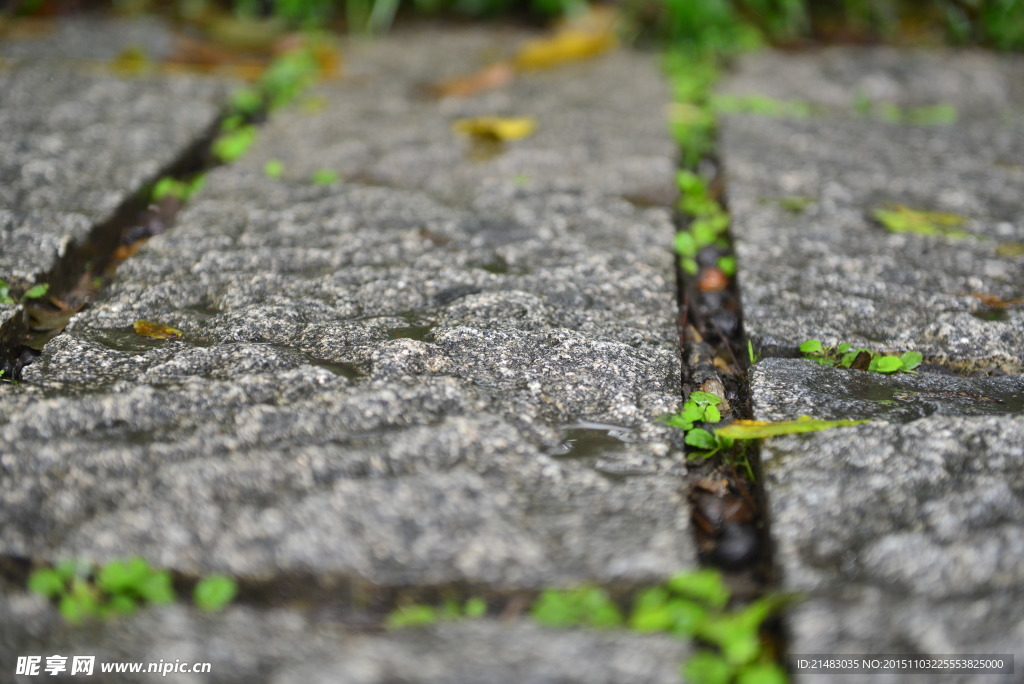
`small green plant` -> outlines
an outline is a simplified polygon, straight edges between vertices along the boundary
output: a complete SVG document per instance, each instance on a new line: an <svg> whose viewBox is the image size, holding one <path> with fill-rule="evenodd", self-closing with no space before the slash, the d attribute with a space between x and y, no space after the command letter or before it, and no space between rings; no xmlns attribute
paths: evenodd
<svg viewBox="0 0 1024 684"><path fill-rule="evenodd" d="M179 180L169 176L162 177L154 185L151 192L151 201L158 202L166 197L172 197L186 203L192 196L200 190L205 182L205 174L197 174L189 180Z"/></svg>
<svg viewBox="0 0 1024 684"><path fill-rule="evenodd" d="M842 368L852 368L881 373L894 373L899 372L912 373L924 361L921 352L909 351L899 356L881 354L862 347L856 349L846 342L834 347L826 347L818 340L811 339L803 342L799 348L804 357L815 361L819 364Z"/></svg>
<svg viewBox="0 0 1024 684"><path fill-rule="evenodd" d="M264 173L267 177L275 179L280 178L284 170L284 165L279 159L271 159L266 162L264 166Z"/></svg>
<svg viewBox="0 0 1024 684"><path fill-rule="evenodd" d="M313 172L311 179L313 183L323 185L330 185L336 182L340 179L340 175L335 171L328 169L321 169Z"/></svg>
<svg viewBox="0 0 1024 684"><path fill-rule="evenodd" d="M17 385L18 383L15 379L9 378L4 377L6 373L6 370L0 368L0 383L7 383Z"/></svg>
<svg viewBox="0 0 1024 684"><path fill-rule="evenodd" d="M686 454L689 461L705 461L721 452L731 450L735 442L730 438L718 435L717 431L697 427L698 423L708 424L718 423L723 419L717 406L722 402L718 396L708 392L694 391L689 396L680 411L660 418L661 423L685 431L684 444L694 448ZM740 449L733 453L729 453L726 460L731 464L744 469L752 481L754 478L753 471L744 449Z"/></svg>
<svg viewBox="0 0 1024 684"><path fill-rule="evenodd" d="M688 681L698 683L719 682L723 684L753 682L772 684L785 682L785 675L763 647L760 632L764 621L782 607L788 599L777 596L765 597L737 610L729 610L730 593L718 571L709 569L678 574L669 579L665 584L647 589L637 594L627 620L602 588L591 586L562 590L549 589L543 592L530 611L533 618L544 625L563 628L580 626L603 629L625 626L639 633L666 633L681 639L696 639L713 647L696 654L683 665L682 672Z"/></svg>
<svg viewBox="0 0 1024 684"><path fill-rule="evenodd" d="M220 610L233 600L237 593L237 584L233 578L223 575L211 575L200 580L194 588L193 599L196 606L205 611L215 612Z"/></svg>
<svg viewBox="0 0 1024 684"><path fill-rule="evenodd" d="M692 218L688 229L676 233L674 245L684 271L691 275L696 275L698 271L697 255L702 248L712 245L725 249L729 247L726 235L729 225L729 216L722 207L712 196L704 179L695 173L686 170L678 172L677 181L681 191L680 209ZM735 262L731 262L731 268L735 270Z"/></svg>
<svg viewBox="0 0 1024 684"><path fill-rule="evenodd" d="M755 353L752 341L748 339L747 343L748 361L751 366L757 363L761 358L761 353Z"/></svg>
<svg viewBox="0 0 1024 684"><path fill-rule="evenodd" d="M56 601L61 614L68 623L77 624L90 619L105 619L132 613L141 606L167 604L175 600L170 571L152 568L142 557L134 557L124 560L116 560L96 568L87 563L71 560L59 562L52 567L37 569L28 578L28 589ZM218 610L232 599L236 590L234 580L223 576L212 576L199 582L195 593L196 604L205 610Z"/></svg>
<svg viewBox="0 0 1024 684"><path fill-rule="evenodd" d="M257 130L254 125L241 123L239 119L230 118L224 122L228 125L212 144L212 153L220 162L229 163L241 157L251 146L256 141Z"/></svg>
<svg viewBox="0 0 1024 684"><path fill-rule="evenodd" d="M553 627L561 627L584 626L599 629L606 629L621 626L624 622L623 615L604 589L590 585L566 590L550 589L544 591L536 601L531 609L531 616L541 624Z"/></svg>
<svg viewBox="0 0 1024 684"><path fill-rule="evenodd" d="M38 299L46 295L50 289L50 285L46 283L37 284L30 288L21 296L20 300L15 300L11 294L9 284L0 279L0 304L7 304L11 305L16 304L20 301L23 302L34 299Z"/></svg>
<svg viewBox="0 0 1024 684"><path fill-rule="evenodd" d="M453 600L446 601L439 607L423 604L415 604L399 607L389 614L385 621L385 626L389 629L396 629L428 625L443 621L450 621L465 618L479 618L485 615L487 610L487 604L482 598L474 597L469 599L463 604Z"/></svg>
<svg viewBox="0 0 1024 684"><path fill-rule="evenodd" d="M60 611L65 620L73 624L94 618L107 618L132 612L141 604L166 604L175 600L169 572L153 569L143 558L135 557L124 561L113 561L93 572L89 564L73 561L63 561L50 568L38 569L29 577L28 590L57 600Z"/></svg>

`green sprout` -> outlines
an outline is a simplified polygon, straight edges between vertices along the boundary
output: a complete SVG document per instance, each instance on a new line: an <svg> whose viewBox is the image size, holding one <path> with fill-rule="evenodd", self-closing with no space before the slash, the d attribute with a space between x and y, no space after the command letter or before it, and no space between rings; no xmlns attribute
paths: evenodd
<svg viewBox="0 0 1024 684"><path fill-rule="evenodd" d="M313 183L323 185L330 185L336 182L340 179L340 175L335 171L328 169L321 169L313 172L311 179Z"/></svg>
<svg viewBox="0 0 1024 684"><path fill-rule="evenodd" d="M677 180L681 193L679 208L692 219L687 229L677 233L675 237L675 250L679 254L681 266L690 276L698 273L697 255L702 248L712 245L716 245L723 249L729 248L726 236L729 225L729 216L722 207L712 196L706 182L696 173L684 170L678 173ZM735 261L726 262L726 266L735 271Z"/></svg>
<svg viewBox="0 0 1024 684"><path fill-rule="evenodd" d="M264 173L267 177L275 179L280 178L283 173L284 167L283 163L277 159L271 159L266 162L264 166Z"/></svg>
<svg viewBox="0 0 1024 684"><path fill-rule="evenodd" d="M439 607L423 604L413 604L400 607L396 609L388 615L385 621L385 626L389 629L397 629L429 625L444 621L451 621L466 618L473 619L483 617L487 611L487 605L483 598L471 597L463 605L453 600L447 600Z"/></svg>
<svg viewBox="0 0 1024 684"><path fill-rule="evenodd" d="M155 183L151 191L151 201L158 202L166 197L172 197L186 203L192 196L200 190L205 182L205 174L196 174L190 181L179 180L169 176L162 177Z"/></svg>
<svg viewBox="0 0 1024 684"><path fill-rule="evenodd" d="M899 372L913 373L923 360L923 355L916 351L908 351L899 356L881 354L862 347L856 348L846 342L834 347L826 347L819 340L811 339L803 342L798 349L804 357L813 360L819 364L842 368L852 368L887 374Z"/></svg>
<svg viewBox="0 0 1024 684"><path fill-rule="evenodd" d="M212 152L216 158L222 162L229 163L238 159L248 150L255 141L257 133L256 126L249 124L244 124L236 127L230 127L222 133L214 142L212 146Z"/></svg>
<svg viewBox="0 0 1024 684"><path fill-rule="evenodd" d="M61 614L66 621L74 625L95 618L106 619L131 613L143 605L158 605L171 603L175 600L170 571L152 568L145 559L137 556L124 560L116 560L96 568L85 562L69 560L58 562L54 566L35 570L28 579L28 590L56 601ZM196 588L196 603L205 610L217 610L230 601L236 592L233 579L221 576L213 576L201 581Z"/></svg>
<svg viewBox="0 0 1024 684"><path fill-rule="evenodd" d="M550 589L543 591L531 609L531 616L541 624L553 627L585 626L597 629L605 629L621 626L624 622L622 614L603 588L589 585L567 590Z"/></svg>
<svg viewBox="0 0 1024 684"><path fill-rule="evenodd" d="M748 359L750 365L754 365L760 360L761 356L759 353L755 353L752 341L748 339L747 344Z"/></svg>
<svg viewBox="0 0 1024 684"><path fill-rule="evenodd" d="M37 284L30 288L17 300L12 296L9 284L0 279L0 304L7 304L12 305L29 300L38 299L46 295L50 289L50 285L46 283Z"/></svg>
<svg viewBox="0 0 1024 684"><path fill-rule="evenodd" d="M67 622L74 624L93 618L106 618L131 613L141 604L166 604L175 600L169 571L155 570L141 557L134 557L123 561L112 561L94 572L88 564L75 561L62 561L53 567L36 570L29 578L28 587L30 591L57 600L60 612Z"/></svg>
<svg viewBox="0 0 1024 684"><path fill-rule="evenodd" d="M237 585L234 579L224 575L212 575L202 579L196 584L193 594L193 599L196 606L205 611L215 612L220 610L234 599L237 593Z"/></svg>
<svg viewBox="0 0 1024 684"><path fill-rule="evenodd" d="M553 627L586 627L604 629L625 626L638 633L666 633L681 639L698 640L711 648L696 653L682 666L682 673L690 682L720 682L724 684L754 682L769 684L785 683L785 674L762 645L761 628L765 621L789 601L788 597L766 596L740 609L729 610L730 594L718 570L707 569L677 574L663 584L641 591L635 598L627 619L602 588L591 586L563 590L549 589L544 591L531 609L532 617L542 624Z"/></svg>

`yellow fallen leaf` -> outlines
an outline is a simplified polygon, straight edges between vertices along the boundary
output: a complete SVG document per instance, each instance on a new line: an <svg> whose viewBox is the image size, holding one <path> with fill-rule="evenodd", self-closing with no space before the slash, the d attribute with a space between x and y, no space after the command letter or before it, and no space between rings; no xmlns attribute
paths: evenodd
<svg viewBox="0 0 1024 684"><path fill-rule="evenodd" d="M748 420L735 420L729 425L715 430L716 435L733 439L757 439L788 434L803 433L823 430L838 427L852 426L870 422L866 420L831 420L813 419L806 415L796 420L771 422Z"/></svg>
<svg viewBox="0 0 1024 684"><path fill-rule="evenodd" d="M488 116L467 118L456 120L452 127L455 132L468 135L474 138L492 141L507 141L520 139L530 136L535 132L536 124L532 118L507 118Z"/></svg>
<svg viewBox="0 0 1024 684"><path fill-rule="evenodd" d="M521 70L536 70L550 68L568 62L592 58L617 46L617 38L613 33L607 32L594 33L576 30L567 30L557 34L550 38L528 41L519 51L515 58L515 66Z"/></svg>
<svg viewBox="0 0 1024 684"><path fill-rule="evenodd" d="M169 339L182 337L183 333L179 330L159 323L143 320L136 320L133 325L134 331L141 336L159 339Z"/></svg>

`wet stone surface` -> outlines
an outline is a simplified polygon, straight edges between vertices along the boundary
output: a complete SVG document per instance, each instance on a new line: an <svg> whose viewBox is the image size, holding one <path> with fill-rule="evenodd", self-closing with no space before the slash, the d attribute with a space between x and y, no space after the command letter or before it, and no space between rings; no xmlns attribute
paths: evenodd
<svg viewBox="0 0 1024 684"><path fill-rule="evenodd" d="M816 88L834 72L844 74L843 83L871 92L871 83L885 100L900 105L945 103L961 111L956 123L929 126L894 123L846 111L803 119L777 119L749 114L725 118L722 140L737 253L743 265L743 305L746 330L766 355L792 355L803 340L812 338L892 351L916 350L937 361L965 367L1019 373L1024 365L1024 307L1014 303L1024 295L1024 261L1015 250L1024 240L1024 218L1018 196L1024 177L1024 120L1015 115L1024 99L1012 76L1020 70L1020 61L983 62L988 78L973 77L977 60L966 59L944 72L929 59L885 60L872 53L840 52L781 60L798 72L816 75L798 86L784 71L775 79L757 77L762 68L751 60L734 83L725 85L728 93L799 96L814 103L836 88ZM966 239L889 232L872 219L872 212L891 203L964 216ZM810 202L802 212L786 211L785 198L804 198ZM984 298L993 296L1011 305L993 311ZM974 108L984 92L989 94L989 108ZM908 84L931 83L933 72L939 81L930 88ZM974 88L959 88L964 80L974 82Z"/></svg>
<svg viewBox="0 0 1024 684"><path fill-rule="evenodd" d="M468 104L423 99L419 83L482 65L480 47L501 39L481 31L424 37L396 36L357 50L346 64L353 78L319 86L325 108L293 107L269 122L249 156L209 174L205 188L178 217L176 229L154 238L120 268L112 285L26 371L23 385L0 389L0 506L0 552L42 559L73 557L102 560L140 553L154 564L194 575L223 571L271 585L310 576L325 584L361 581L381 587L453 586L499 593L592 581L617 585L653 582L696 564L681 476L686 471L678 436L652 419L679 406L680 364L675 324L671 209L637 201L638 194L671 204L673 151L660 112L666 96L653 60L621 52L544 76L522 77L514 104L553 132L509 145L503 160L475 161L449 127L454 116L473 107L502 110L490 99ZM215 655L190 631L195 615L173 616L152 627L160 637L209 654L223 673L233 658L248 658L280 681L335 681L340 667L349 681L524 681L544 676L566 681L672 681L686 645L620 634L550 633L528 625L447 626L396 636L366 635L306 657L303 650L284 656L289 670L241 636ZM634 439L615 444L605 463L563 457L575 423L611 425ZM626 119L590 111L627 82L634 109ZM142 339L130 327L141 318L180 328L181 340ZM299 632L324 626L302 606L283 611ZM330 186L314 185L308 175L317 168L335 168L344 178ZM119 632L114 627L83 640L116 649ZM283 161L284 178L266 179L262 165L271 157ZM409 175L382 175L379 159ZM372 143L369 152L346 156L344 149ZM15 631L17 644L40 643Z"/></svg>
<svg viewBox="0 0 1024 684"><path fill-rule="evenodd" d="M865 654L1012 654L1024 660L1024 478L1023 329L1020 306L990 307L984 302L1020 298L1024 261L1004 248L1024 241L1024 220L1019 201L1024 122L1014 114L1024 101L1019 58L845 49L799 56L765 55L745 62L723 92L808 100L822 109L807 119L774 119L747 114L726 117L721 137L747 330L766 357L749 372L754 419L871 418L867 425L764 440L761 447L771 529L784 588L806 596L789 614L792 653ZM770 357L793 356L806 338L889 351L915 350L962 371L998 371L1011 375L976 377L929 372L891 376L820 366L809 360ZM963 215L972 237L963 239L887 233L869 217L888 202ZM949 103L960 112L956 123L929 126L898 123L856 113L858 97L908 108ZM1015 681L1014 676L926 675L920 681L964 682ZM803 211L786 210L782 199L810 199ZM877 681L910 681L903 675ZM859 675L829 681L854 681Z"/></svg>
<svg viewBox="0 0 1024 684"><path fill-rule="evenodd" d="M0 174L0 279L10 284L16 296L29 287L73 247L86 241L93 226L110 219L116 209L182 155L188 147L211 129L219 114L228 86L221 80L184 76L120 79L101 69L72 61L58 62L14 61L0 72Z"/></svg>

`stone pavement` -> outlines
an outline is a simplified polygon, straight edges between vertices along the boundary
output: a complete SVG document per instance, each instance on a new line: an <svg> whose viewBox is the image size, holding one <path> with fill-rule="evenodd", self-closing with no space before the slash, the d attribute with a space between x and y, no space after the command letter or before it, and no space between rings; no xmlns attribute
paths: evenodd
<svg viewBox="0 0 1024 684"><path fill-rule="evenodd" d="M872 418L871 424L822 433L765 440L762 447L771 530L784 587L807 596L789 615L791 653L1015 653L1018 673L1024 664L1024 386L1024 308L1019 303L991 314L973 293L992 294L1009 302L1024 295L1024 259L999 247L1024 242L1024 59L972 54L832 49L804 56L761 55L743 62L721 92L809 102L817 114L800 120L736 114L724 122L721 140L747 333L767 357L749 373L755 419L782 420L809 414L820 418ZM889 376L820 366L809 360L789 359L806 338L897 352L919 350L931 361L964 370L998 369L1012 374L985 378L943 374L934 366L916 375ZM889 233L871 220L871 211L889 202L965 216L969 239ZM913 125L857 114L857 98L909 109L941 105L956 107L956 123ZM924 676L923 681L1020 681L1017 676ZM811 201L803 212L787 211L778 201L791 196ZM863 674L833 681L862 681ZM908 681L905 676L873 681Z"/></svg>
<svg viewBox="0 0 1024 684"><path fill-rule="evenodd" d="M326 82L265 124L253 149L236 163L213 170L170 232L151 238L14 386L0 383L0 559L108 559L138 554L185 577L225 571L243 580L244 597L222 613L207 616L181 602L84 629L64 626L46 601L0 579L0 669L6 677L17 654L91 653L103 660L212 662L213 674L166 681L252 682L674 682L689 645L670 638L621 632L558 631L499 617L385 633L374 628L395 597L484 596L497 608L548 586L597 582L614 589L649 584L696 565L680 435L652 421L681 403L672 237L675 159L662 112L669 96L652 57L623 52L517 79L510 87L463 100L424 98L422 84L468 73L520 44L523 33L431 28L349 47L343 79ZM767 440L762 447L771 526L783 587L806 595L788 616L792 653L1013 653L1024 668L1024 440L1021 307L990 315L971 293L1020 298L1024 263L998 246L1024 242L1021 61L836 50L796 57L766 54L743 63L723 91L815 101L816 116L797 120L739 114L724 121L721 139L747 330L765 357L749 374L756 418L873 417L864 427ZM3 65L0 277L23 289L57 266L65 245L80 241L210 128L228 83L190 78L117 79L74 57L103 60L125 47L112 38L105 53L75 32L99 30L88 23L60 29L61 60L40 59L50 48L2 45ZM825 368L789 356L809 337L927 354L931 372L893 377ZM889 201L964 214L975 240L888 234L869 220L870 210ZM456 118L478 115L532 116L538 132L486 158L450 129ZM927 128L856 116L854 92L906 108L949 102L960 110L958 123ZM180 340L140 339L130 326L142 318L183 330ZM938 365L1010 371L995 378L940 374ZM133 29L162 55L169 38L147 23ZM802 214L787 213L774 200L797 195L814 201ZM340 174L330 186L310 181L321 168ZM280 179L262 171L271 158L284 165Z"/></svg>
<svg viewBox="0 0 1024 684"><path fill-rule="evenodd" d="M393 37L348 51L345 77L308 93L317 107L296 106L271 119L246 158L210 173L203 192L182 212L173 231L155 238L120 268L113 283L0 398L2 553L39 560L73 557L101 561L136 554L185 575L230 572L268 598L209 617L178 605L84 632L61 627L45 602L8 590L0 604L4 653L91 651L109 660L176 659L213 662L214 681L643 681L674 682L688 646L670 639L550 630L496 620L383 635L352 627L373 622L365 609L404 591L494 596L497 606L524 592L591 581L622 588L658 582L697 563L681 476L685 471L679 436L651 421L680 404L680 362L675 324L672 203L674 154L660 110L668 96L652 58L626 53L520 80L505 91L464 101L424 99L421 82L466 73L523 40L522 34L440 30ZM538 133L487 161L450 128L456 118L481 114L535 117ZM180 328L182 340L143 340L130 327L143 317ZM343 180L325 187L309 180L317 169L337 170ZM266 178L263 164L272 157L284 163L282 178ZM120 192L133 192L140 182L118 177ZM27 80L35 73L16 64L9 73ZM193 104L182 94L167 118Z"/></svg>

